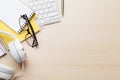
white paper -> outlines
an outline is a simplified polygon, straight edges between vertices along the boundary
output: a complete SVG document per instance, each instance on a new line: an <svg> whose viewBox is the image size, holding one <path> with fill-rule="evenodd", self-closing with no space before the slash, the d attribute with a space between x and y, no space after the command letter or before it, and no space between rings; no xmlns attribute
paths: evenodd
<svg viewBox="0 0 120 80"><path fill-rule="evenodd" d="M12 29L17 32L19 32L20 29L19 22L20 15L27 14L29 18L33 12L30 8L26 6L21 2L18 0L1 0L0 5L0 20L2 21Z"/></svg>

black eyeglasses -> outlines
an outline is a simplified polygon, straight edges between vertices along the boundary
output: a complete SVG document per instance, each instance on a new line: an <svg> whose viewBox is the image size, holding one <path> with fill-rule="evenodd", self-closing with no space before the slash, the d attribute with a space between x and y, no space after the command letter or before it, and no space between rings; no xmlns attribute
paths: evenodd
<svg viewBox="0 0 120 80"><path fill-rule="evenodd" d="M33 28L31 24L29 19L28 18L26 14L23 15L22 14L19 20L20 27L22 28L21 23L21 19L25 20L26 24L27 25L29 25L22 30L27 31L27 34L25 35L25 39L28 45L30 45L32 47L37 47L38 46L38 42ZM32 39L27 39L30 35Z"/></svg>

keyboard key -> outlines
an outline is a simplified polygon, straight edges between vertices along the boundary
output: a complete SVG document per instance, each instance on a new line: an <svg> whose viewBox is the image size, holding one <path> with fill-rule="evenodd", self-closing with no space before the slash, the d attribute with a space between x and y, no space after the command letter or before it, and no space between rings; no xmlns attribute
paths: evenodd
<svg viewBox="0 0 120 80"><path fill-rule="evenodd" d="M49 16L47 14L43 14L43 17L46 18Z"/></svg>
<svg viewBox="0 0 120 80"><path fill-rule="evenodd" d="M54 11L52 7L50 8L49 9L50 12Z"/></svg>
<svg viewBox="0 0 120 80"><path fill-rule="evenodd" d="M43 10L45 11L46 14L48 11L48 9Z"/></svg>
<svg viewBox="0 0 120 80"><path fill-rule="evenodd" d="M50 2L54 2L56 0L49 0Z"/></svg>
<svg viewBox="0 0 120 80"><path fill-rule="evenodd" d="M47 3L48 1L49 0L44 0L44 3Z"/></svg>
<svg viewBox="0 0 120 80"><path fill-rule="evenodd" d="M46 3L45 5L44 3L42 6L43 9L47 7Z"/></svg>
<svg viewBox="0 0 120 80"><path fill-rule="evenodd" d="M48 8L51 7L51 4L49 3L47 3Z"/></svg>
<svg viewBox="0 0 120 80"><path fill-rule="evenodd" d="M42 9L42 6L39 5L38 8L39 10Z"/></svg>
<svg viewBox="0 0 120 80"><path fill-rule="evenodd" d="M57 8L55 4L56 3L52 3L53 9L56 10L57 10Z"/></svg>
<svg viewBox="0 0 120 80"><path fill-rule="evenodd" d="M39 14L43 14L43 10L38 11L41 13Z"/></svg>

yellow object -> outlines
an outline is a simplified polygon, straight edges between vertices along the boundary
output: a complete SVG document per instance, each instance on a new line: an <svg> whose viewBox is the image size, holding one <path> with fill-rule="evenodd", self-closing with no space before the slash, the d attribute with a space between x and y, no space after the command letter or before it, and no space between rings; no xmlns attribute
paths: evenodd
<svg viewBox="0 0 120 80"><path fill-rule="evenodd" d="M27 33L28 32L24 31L19 34L14 31L8 26L1 21L0 22L0 30L3 30L11 33L17 37L21 42L25 40L25 36ZM35 16L31 19L30 23L31 21L32 26L35 26L33 28L35 32L36 32L40 31L40 27L36 24L35 20L36 16ZM12 39L12 38L6 35L2 34L1 35L2 37L6 43L10 42Z"/></svg>

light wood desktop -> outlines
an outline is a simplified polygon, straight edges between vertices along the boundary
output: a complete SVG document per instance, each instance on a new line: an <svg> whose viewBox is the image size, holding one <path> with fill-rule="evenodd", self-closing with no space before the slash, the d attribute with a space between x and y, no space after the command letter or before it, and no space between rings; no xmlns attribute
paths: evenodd
<svg viewBox="0 0 120 80"><path fill-rule="evenodd" d="M42 27L41 31L37 34L37 36L39 43L39 48L32 48L28 46L26 42L22 43L25 49L27 54L27 58L25 70L24 75L19 79L22 80L120 80L120 1L118 0L65 0L65 16L62 21L62 22L55 24ZM9 55L7 55L1 59L0 62L1 63L8 65L14 68L16 72L20 71L20 67L11 59Z"/></svg>

